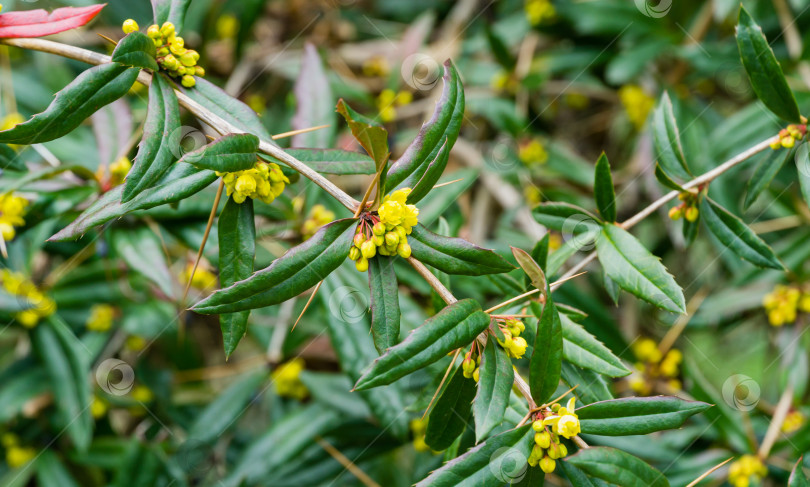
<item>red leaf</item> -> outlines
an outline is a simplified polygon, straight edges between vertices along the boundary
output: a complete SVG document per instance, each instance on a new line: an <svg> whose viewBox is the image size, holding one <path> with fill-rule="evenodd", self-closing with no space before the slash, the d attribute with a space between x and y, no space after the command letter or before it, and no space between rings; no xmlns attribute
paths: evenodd
<svg viewBox="0 0 810 487"><path fill-rule="evenodd" d="M24 38L45 36L76 28L84 25L94 18L106 4L99 4L81 8L69 7L59 8L50 13L43 9L24 11L17 11L0 14L0 38Z"/></svg>

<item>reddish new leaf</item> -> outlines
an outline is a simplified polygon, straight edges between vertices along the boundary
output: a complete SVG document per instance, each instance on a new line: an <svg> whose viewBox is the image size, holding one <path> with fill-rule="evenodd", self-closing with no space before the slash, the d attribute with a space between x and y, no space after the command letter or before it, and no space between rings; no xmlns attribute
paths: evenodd
<svg viewBox="0 0 810 487"><path fill-rule="evenodd" d="M0 14L0 38L21 38L40 37L58 33L85 25L97 15L106 4L99 4L86 7L66 7L57 9L50 13L43 9L11 12Z"/></svg>

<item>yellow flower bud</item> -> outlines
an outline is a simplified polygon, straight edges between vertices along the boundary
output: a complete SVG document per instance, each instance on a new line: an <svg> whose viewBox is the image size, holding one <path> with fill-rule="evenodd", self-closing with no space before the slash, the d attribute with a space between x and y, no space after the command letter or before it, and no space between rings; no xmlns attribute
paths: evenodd
<svg viewBox="0 0 810 487"><path fill-rule="evenodd" d="M199 77L201 77L205 76L205 70L203 67L199 66L195 66L195 75Z"/></svg>
<svg viewBox="0 0 810 487"><path fill-rule="evenodd" d="M384 245L385 241L384 242L384 237L380 235L373 235L372 237L372 241L374 242L376 246L380 247Z"/></svg>
<svg viewBox="0 0 810 487"><path fill-rule="evenodd" d="M545 456L539 463L541 470L545 473L549 474L554 471L556 466L556 462L548 456Z"/></svg>
<svg viewBox="0 0 810 487"><path fill-rule="evenodd" d="M539 433L545 429L544 425L543 425L542 421L538 420L534 420L532 424L532 427L534 431Z"/></svg>
<svg viewBox="0 0 810 487"><path fill-rule="evenodd" d="M398 234L394 232L389 232L385 234L385 239L386 245L391 246L395 246L399 243L400 239Z"/></svg>
<svg viewBox="0 0 810 487"><path fill-rule="evenodd" d="M685 219L690 222L694 222L698 219L699 213L699 212L698 208L694 206L691 206L686 208L684 215Z"/></svg>
<svg viewBox="0 0 810 487"><path fill-rule="evenodd" d="M167 38L171 36L175 33L175 27L173 23L169 22L165 22L160 28L160 34L165 38Z"/></svg>
<svg viewBox="0 0 810 487"><path fill-rule="evenodd" d="M548 449L551 443L551 437L548 431L546 431L543 429L535 434L534 438L535 444L541 448ZM539 420L534 423L539 423L541 428L545 428Z"/></svg>
<svg viewBox="0 0 810 487"><path fill-rule="evenodd" d="M187 51L180 56L180 61L183 66L190 67L194 66L196 61L190 53L190 51Z"/></svg>
<svg viewBox="0 0 810 487"><path fill-rule="evenodd" d="M132 19L127 19L123 24L122 29L125 34L128 34L139 30L139 27L136 21Z"/></svg>
<svg viewBox="0 0 810 487"><path fill-rule="evenodd" d="M352 246L349 252L349 256L350 260L354 261L358 260L361 256L361 250L356 247Z"/></svg>
<svg viewBox="0 0 810 487"><path fill-rule="evenodd" d="M150 38L158 40L161 36L160 32L160 28L155 24L148 26L147 33L147 34Z"/></svg>
<svg viewBox="0 0 810 487"><path fill-rule="evenodd" d="M367 240L362 244L360 249L362 254L364 258L369 259L376 255L376 247L371 240Z"/></svg>
<svg viewBox="0 0 810 487"><path fill-rule="evenodd" d="M670 209L668 215L669 213L669 218L673 220L677 220L681 218L683 212L680 206L675 206Z"/></svg>
<svg viewBox="0 0 810 487"><path fill-rule="evenodd" d="M368 260L365 258L361 258L356 261L356 269L361 272L364 272L368 270Z"/></svg>
<svg viewBox="0 0 810 487"><path fill-rule="evenodd" d="M386 233L386 229L385 225L381 222L376 222L372 228L372 233L375 235L383 235Z"/></svg>
<svg viewBox="0 0 810 487"><path fill-rule="evenodd" d="M196 85L196 81L194 77L190 75L183 75L181 83L184 87L188 88L192 88Z"/></svg>
<svg viewBox="0 0 810 487"><path fill-rule="evenodd" d="M412 250L410 246L407 242L403 242L398 245L396 250L398 255L403 258L406 259L410 257L411 255Z"/></svg>
<svg viewBox="0 0 810 487"><path fill-rule="evenodd" d="M354 238L353 242L356 247L360 248L365 241L366 241L366 236L362 233L357 233Z"/></svg>

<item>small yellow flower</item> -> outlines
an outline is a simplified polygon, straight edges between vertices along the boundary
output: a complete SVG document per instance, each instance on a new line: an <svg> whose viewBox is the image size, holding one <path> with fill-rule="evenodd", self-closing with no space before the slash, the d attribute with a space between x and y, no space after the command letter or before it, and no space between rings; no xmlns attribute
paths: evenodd
<svg viewBox="0 0 810 487"><path fill-rule="evenodd" d="M795 322L800 303L802 299L802 293L798 288L781 285L777 285L772 292L766 295L763 299L763 305L766 310L770 324L774 326L781 326L787 323L791 323Z"/></svg>
<svg viewBox="0 0 810 487"><path fill-rule="evenodd" d="M788 434L793 433L799 430L804 425L806 418L801 412L797 410L793 410L788 413L781 427L782 432Z"/></svg>
<svg viewBox="0 0 810 487"><path fill-rule="evenodd" d="M556 13L555 9L550 0L526 0L524 7L526 15L531 25L538 25L546 21L554 18Z"/></svg>
<svg viewBox="0 0 810 487"><path fill-rule="evenodd" d="M647 118L656 101L644 91L640 86L634 85L626 85L620 88L619 93L620 100L626 111L629 119L636 129L640 130L646 122Z"/></svg>
<svg viewBox="0 0 810 487"><path fill-rule="evenodd" d="M56 309L56 304L52 299L46 296L31 282L25 278L22 274L5 269L0 270L0 280L4 289L10 294L22 297L30 304L30 308L24 310L15 314L15 319L26 328L32 328L37 325L40 320L52 314Z"/></svg>
<svg viewBox="0 0 810 487"><path fill-rule="evenodd" d="M146 347L147 343L146 339L140 336L135 335L131 335L126 338L124 345L124 348L129 351L137 352L142 350Z"/></svg>
<svg viewBox="0 0 810 487"><path fill-rule="evenodd" d="M208 265L202 262L198 266L191 281L191 287L201 291L209 290L217 286L217 276L209 269ZM183 271L180 276L180 282L184 284L188 282L194 267L193 263L189 262Z"/></svg>
<svg viewBox="0 0 810 487"><path fill-rule="evenodd" d="M230 14L226 14L218 17L215 28L218 38L224 40L234 40L239 30L239 20L234 16Z"/></svg>
<svg viewBox="0 0 810 487"><path fill-rule="evenodd" d="M296 357L281 365L271 374L272 381L274 385L276 392L279 396L293 398L299 400L305 399L310 393L300 379L300 375L305 366L303 359Z"/></svg>
<svg viewBox="0 0 810 487"><path fill-rule="evenodd" d="M110 184L112 188L123 183L132 166L131 161L127 157L123 156L110 165Z"/></svg>
<svg viewBox="0 0 810 487"><path fill-rule="evenodd" d="M417 418L412 420L411 419L409 426L414 438L413 443L414 449L418 452L430 451L430 448L425 441L425 437L427 422L428 421Z"/></svg>
<svg viewBox="0 0 810 487"><path fill-rule="evenodd" d="M226 187L226 193L237 203L243 203L247 198L258 199L269 204L277 197L280 196L289 180L283 173L278 164L258 162L253 168L242 171L226 173L217 172L218 176L222 177Z"/></svg>
<svg viewBox="0 0 810 487"><path fill-rule="evenodd" d="M642 361L657 364L661 359L661 354L655 341L649 338L642 338L633 343L632 348L637 358Z"/></svg>
<svg viewBox="0 0 810 487"><path fill-rule="evenodd" d="M16 235L15 227L19 227L25 225L23 216L28 205L28 200L20 196L16 196L12 193L5 193L0 196L0 233L4 241L11 241Z"/></svg>
<svg viewBox="0 0 810 487"><path fill-rule="evenodd" d="M125 34L129 34L131 33L139 30L139 27L136 21L132 19L127 19L123 24L122 29Z"/></svg>
<svg viewBox="0 0 810 487"><path fill-rule="evenodd" d="M747 487L751 484L751 480L758 482L767 475L767 468L757 456L751 455L743 455L736 461L731 464L729 470L729 483L735 487Z"/></svg>
<svg viewBox="0 0 810 487"><path fill-rule="evenodd" d="M520 145L518 151L519 158L525 165L530 166L538 164L545 164L548 160L549 156L547 150L539 138L534 138L529 141Z"/></svg>
<svg viewBox="0 0 810 487"><path fill-rule="evenodd" d="M146 386L144 385L136 385L130 392L130 397L134 400L141 403L148 403L154 400L154 396L153 392Z"/></svg>
<svg viewBox="0 0 810 487"><path fill-rule="evenodd" d="M378 55L364 61L362 68L363 75L369 77L384 77L388 75L390 71L390 67L388 61L385 57Z"/></svg>
<svg viewBox="0 0 810 487"><path fill-rule="evenodd" d="M90 314L86 323L87 329L91 331L102 332L109 330L112 325L113 320L115 316L115 309L113 306L106 304L98 304L92 306Z"/></svg>
<svg viewBox="0 0 810 487"><path fill-rule="evenodd" d="M94 418L99 419L106 415L108 408L107 403L101 398L97 396L94 396L91 405L91 413Z"/></svg>
<svg viewBox="0 0 810 487"><path fill-rule="evenodd" d="M6 450L6 462L11 469L16 469L21 467L33 460L38 455L35 449L30 447L12 446Z"/></svg>
<svg viewBox="0 0 810 487"><path fill-rule="evenodd" d="M317 204L312 207L307 218L304 222L301 230L304 240L309 239L319 229L323 226L331 222L335 219L335 213L327 209L322 204Z"/></svg>
<svg viewBox="0 0 810 487"><path fill-rule="evenodd" d="M376 101L377 108L380 112L380 117L383 122L390 122L396 118L396 106L403 106L412 102L413 97L411 93L407 91L403 91L395 92L390 89L386 89L381 92Z"/></svg>
<svg viewBox="0 0 810 487"><path fill-rule="evenodd" d="M575 397L572 397L565 407L561 407L553 416L546 417L543 421L543 425L551 425L555 434L562 436L569 439L580 433L580 425L578 417L575 413Z"/></svg>

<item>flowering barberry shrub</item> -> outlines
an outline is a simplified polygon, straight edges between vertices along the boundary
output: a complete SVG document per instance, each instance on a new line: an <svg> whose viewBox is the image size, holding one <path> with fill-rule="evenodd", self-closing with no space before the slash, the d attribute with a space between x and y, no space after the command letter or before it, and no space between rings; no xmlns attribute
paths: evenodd
<svg viewBox="0 0 810 487"><path fill-rule="evenodd" d="M36 2L9 2L0 16L0 370L0 485L119 486L502 486L808 486L808 360L810 164L806 114L810 111L810 66L803 58L810 18L797 2L697 2L506 0L499 2L111 0L108 4L44 8Z"/></svg>

